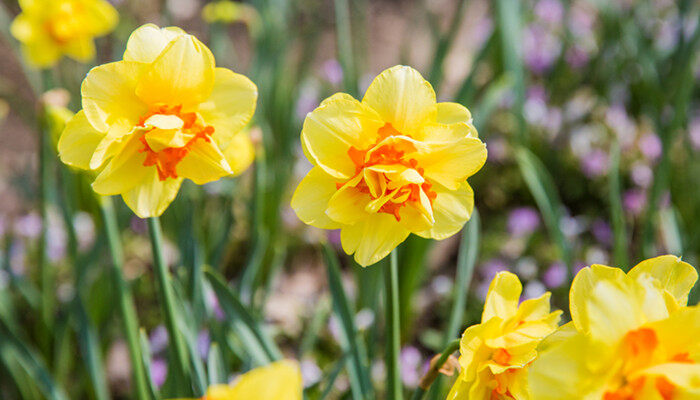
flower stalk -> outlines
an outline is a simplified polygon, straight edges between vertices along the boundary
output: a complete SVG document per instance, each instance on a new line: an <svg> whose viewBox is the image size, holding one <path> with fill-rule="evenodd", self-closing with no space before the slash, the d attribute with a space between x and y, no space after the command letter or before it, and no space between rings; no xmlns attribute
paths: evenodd
<svg viewBox="0 0 700 400"><path fill-rule="evenodd" d="M149 400L146 383L146 378L139 340L138 329L138 322L133 299L129 287L122 274L124 258L119 237L117 222L111 197L100 197L99 201L112 261L111 273L116 290L123 326L131 363L135 395L138 400Z"/></svg>
<svg viewBox="0 0 700 400"><path fill-rule="evenodd" d="M181 330L177 327L174 295L170 281L170 278L164 257L162 243L162 236L160 222L158 217L148 218L149 235L152 247L154 267L160 289L159 292L165 318L165 323L171 345L172 353L174 358L170 363L174 368L178 384L183 393L191 394L191 389L187 383L189 380L189 363L184 340L181 335Z"/></svg>
<svg viewBox="0 0 700 400"><path fill-rule="evenodd" d="M398 255L396 249L391 251L390 261L385 268L385 277L384 275L385 287L386 331L386 356L387 378L387 399L398 400L402 399L402 392L400 370L398 357L400 350L400 326L399 303L398 278Z"/></svg>

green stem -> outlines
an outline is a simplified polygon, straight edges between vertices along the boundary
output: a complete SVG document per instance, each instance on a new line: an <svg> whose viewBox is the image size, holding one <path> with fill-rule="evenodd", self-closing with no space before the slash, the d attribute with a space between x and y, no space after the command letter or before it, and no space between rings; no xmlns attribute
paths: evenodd
<svg viewBox="0 0 700 400"><path fill-rule="evenodd" d="M51 332L53 323L53 308L55 303L53 299L54 288L53 281L54 277L52 268L48 265L47 250L48 213L52 181L52 163L51 140L43 108L39 112L39 181L40 189L39 193L40 213L42 222L39 240L37 263L40 277L41 299L41 321L46 326L45 332ZM43 91L49 90L53 86L53 82L50 70L42 70L42 77ZM46 350L50 342L50 337L46 337L43 344Z"/></svg>
<svg viewBox="0 0 700 400"><path fill-rule="evenodd" d="M387 382L387 399L396 400L402 400L402 392L400 371L398 358L400 350L400 327L399 304L398 277L398 260L396 248L391 252L389 264L385 268L385 290L386 328L386 358Z"/></svg>
<svg viewBox="0 0 700 400"><path fill-rule="evenodd" d="M130 290L122 274L123 264L123 256L115 213L113 207L113 203L110 197L100 197L101 211L104 223L112 260L112 278L115 285L122 321L124 328L130 358L134 382L134 388L137 400L150 400L147 390L145 373L139 340L137 318L133 300Z"/></svg>
<svg viewBox="0 0 700 400"><path fill-rule="evenodd" d="M177 327L174 295L162 249L162 236L160 223L158 217L153 217L148 219L149 232L152 248L155 273L157 277L160 288L160 299L165 317L166 328L170 339L172 354L174 357L170 364L173 367L178 384L184 392L178 392L184 395L192 394L189 383L189 367L188 357L184 341L181 335L181 330Z"/></svg>
<svg viewBox="0 0 700 400"><path fill-rule="evenodd" d="M460 348L460 339L454 339L453 341L449 342L436 362L431 362L430 368L422 378L418 388L414 392L411 398L413 400L421 400L431 385L439 375L439 371L452 354Z"/></svg>

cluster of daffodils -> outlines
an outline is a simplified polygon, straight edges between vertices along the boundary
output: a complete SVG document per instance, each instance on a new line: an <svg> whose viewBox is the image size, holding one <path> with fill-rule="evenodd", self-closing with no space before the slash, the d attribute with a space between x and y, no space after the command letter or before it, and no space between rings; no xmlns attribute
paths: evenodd
<svg viewBox="0 0 700 400"><path fill-rule="evenodd" d="M93 59L95 54L94 38L108 33L114 29L118 20L118 12L105 0L19 0L22 11L14 20L10 28L13 36L22 44L21 48L27 62L36 68L47 68L53 66L64 54L83 63Z"/></svg>
<svg viewBox="0 0 700 400"><path fill-rule="evenodd" d="M521 288L518 278L509 273L499 273L489 287L481 323L468 328L461 339L460 358L461 371L447 399L494 400L683 400L700 399L700 306L687 307L688 295L699 275L693 267L674 256L662 256L639 263L626 275L621 269L597 265L585 268L575 276L570 293L570 308L572 321L558 328L559 312L550 312L549 294L518 304Z"/></svg>
<svg viewBox="0 0 700 400"><path fill-rule="evenodd" d="M461 370L448 396L448 400L467 399L528 399L528 367L537 357L537 348L542 339L555 331L560 319L561 311L550 312L550 293L545 293L540 298L526 300L519 304L522 286L516 275L508 272L500 272L491 283L485 303L481 323L467 328L461 339L459 363Z"/></svg>
<svg viewBox="0 0 700 400"><path fill-rule="evenodd" d="M249 79L228 69L215 67L214 58L209 49L196 38L175 27L162 28L149 24L136 29L129 38L122 61L105 64L92 69L82 83L82 108L68 123L58 143L59 156L64 163L80 168L96 171L98 175L91 186L100 195L121 195L128 206L141 218L159 216L174 199L184 178L202 184L241 172L251 163L253 151L249 137L241 131L252 117L256 106L257 88Z"/></svg>
<svg viewBox="0 0 700 400"><path fill-rule="evenodd" d="M386 256L411 233L427 238L440 240L456 234L469 218L473 209L473 192L466 180L483 166L487 155L485 145L478 139L469 110L457 103L438 103L431 85L415 70L406 66L396 66L384 71L372 82L361 101L341 92L325 100L305 118L301 136L304 152L313 167L297 188L292 199L292 207L303 222L324 229L340 229L342 248L361 265L366 266L375 263Z"/></svg>

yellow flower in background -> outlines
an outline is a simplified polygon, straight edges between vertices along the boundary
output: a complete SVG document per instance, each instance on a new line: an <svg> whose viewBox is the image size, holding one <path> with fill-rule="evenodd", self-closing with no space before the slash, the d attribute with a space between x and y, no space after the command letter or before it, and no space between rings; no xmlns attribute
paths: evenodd
<svg viewBox="0 0 700 400"><path fill-rule="evenodd" d="M301 400L303 388L301 372L297 363L289 360L284 360L251 370L240 377L231 385L216 385L209 388L201 400Z"/></svg>
<svg viewBox="0 0 700 400"><path fill-rule="evenodd" d="M202 10L202 18L208 23L230 23L241 22L246 24L252 31L256 31L259 25L260 16L255 7L248 4L229 0L218 0L207 3Z"/></svg>
<svg viewBox="0 0 700 400"><path fill-rule="evenodd" d="M522 400L530 398L527 383L528 366L537 358L538 354L536 349L542 339L554 332L560 319L561 311L550 312L550 292L546 293L538 298L526 300L519 304L522 286L516 275L508 272L500 272L491 282L484 307L481 322L466 329L461 339L459 363L462 369L447 398L449 400L498 400L513 399Z"/></svg>
<svg viewBox="0 0 700 400"><path fill-rule="evenodd" d="M47 68L53 66L64 54L80 62L86 62L94 58L95 54L94 38L108 33L113 30L118 21L118 12L105 0L19 0L22 11L15 19L10 27L12 35L22 44L21 49L29 64L38 68Z"/></svg>
<svg viewBox="0 0 700 400"><path fill-rule="evenodd" d="M411 233L427 238L444 239L458 232L470 217L473 209L473 191L465 180L482 167L486 159L486 147L478 138L468 110L457 103L438 103L431 85L415 70L406 66L396 66L382 72L370 85L361 102L344 93L338 93L323 101L320 106L306 116L301 135L302 148L313 167L296 189L291 204L297 215L303 222L324 229L341 229L341 244L346 253L354 255L357 262L364 266L375 263L387 255Z"/></svg>
<svg viewBox="0 0 700 400"><path fill-rule="evenodd" d="M540 350L540 356L530 369L530 385L535 399L632 400L658 399L665 400L700 399L700 307L686 307L688 294L698 276L696 269L674 256L663 256L643 261L626 274L619 269L596 265L584 269L575 277L570 294L570 307L573 321L545 341Z"/></svg>
<svg viewBox="0 0 700 400"><path fill-rule="evenodd" d="M162 28L149 24L136 29L128 40L123 60L95 67L88 74L81 87L83 109L67 124L58 144L59 156L64 163L80 168L100 171L92 186L96 193L103 195L121 195L128 206L141 218L160 216L175 197L184 178L202 184L242 172L252 160L250 139L242 130L252 117L256 106L257 88L248 78L225 68L216 68L213 56L207 47L196 38L175 27Z"/></svg>

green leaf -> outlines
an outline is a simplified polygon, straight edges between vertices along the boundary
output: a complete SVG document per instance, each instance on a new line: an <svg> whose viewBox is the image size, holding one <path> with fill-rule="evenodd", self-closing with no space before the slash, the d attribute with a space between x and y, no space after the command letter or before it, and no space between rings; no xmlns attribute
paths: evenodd
<svg viewBox="0 0 700 400"><path fill-rule="evenodd" d="M275 344L252 315L242 303L224 281L220 274L210 268L205 268L205 274L210 282L220 304L227 317L227 321L233 331L244 344L246 350L255 365L261 366L282 358L281 352Z"/></svg>
<svg viewBox="0 0 700 400"><path fill-rule="evenodd" d="M347 365L353 399L367 399L371 397L371 388L368 373L369 369L366 352L363 342L359 339L354 321L354 311L348 300L342 285L340 268L336 252L325 242L323 248L323 254L326 262L329 287L333 303L333 311L338 320L341 349L350 355Z"/></svg>

